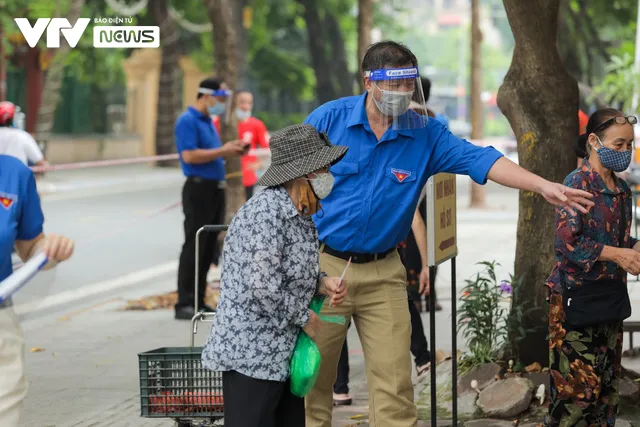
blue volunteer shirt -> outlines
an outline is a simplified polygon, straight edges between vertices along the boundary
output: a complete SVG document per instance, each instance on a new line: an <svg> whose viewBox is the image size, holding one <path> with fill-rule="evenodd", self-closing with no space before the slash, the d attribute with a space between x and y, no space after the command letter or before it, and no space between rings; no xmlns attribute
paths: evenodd
<svg viewBox="0 0 640 427"><path fill-rule="evenodd" d="M187 109L178 119L175 126L175 135L177 150L180 155L180 161L184 175L188 177L199 177L204 179L221 181L225 180L225 167L224 160L220 158L204 164L189 164L184 162L182 158L182 152L186 150L205 149L216 149L222 146L221 141L213 125L211 118L192 107L188 107Z"/></svg>
<svg viewBox="0 0 640 427"><path fill-rule="evenodd" d="M314 216L320 240L336 250L370 254L383 252L394 247L407 237L420 194L430 176L443 172L469 175L476 183L485 184L492 165L503 155L492 147L479 147L455 137L437 120L429 120L427 126L419 129L397 131L389 128L378 142L371 129L365 110L365 95L344 98L324 104L309 115L305 122L327 133L332 143L349 147L346 156L330 169L336 179L333 191L323 202L324 216Z"/></svg>
<svg viewBox="0 0 640 427"><path fill-rule="evenodd" d="M449 121L448 117L444 115L439 113L435 113L435 115L434 119L441 123L441 124L447 128L449 128Z"/></svg>
<svg viewBox="0 0 640 427"><path fill-rule="evenodd" d="M31 170L19 160L7 155L0 155L0 282L13 273L11 255L16 240L31 240L37 237L42 233L44 219L37 190L34 176Z"/></svg>

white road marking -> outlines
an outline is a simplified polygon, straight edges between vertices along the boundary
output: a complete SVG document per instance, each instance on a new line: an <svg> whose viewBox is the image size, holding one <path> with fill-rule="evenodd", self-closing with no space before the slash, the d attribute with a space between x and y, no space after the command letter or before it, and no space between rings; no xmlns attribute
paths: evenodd
<svg viewBox="0 0 640 427"><path fill-rule="evenodd" d="M83 286L79 288L61 292L47 297L41 302L16 306L15 311L20 315L22 315L66 304L103 293L121 288L127 288L161 276L176 272L178 267L178 261L172 261L167 263L136 271L120 277L99 282Z"/></svg>

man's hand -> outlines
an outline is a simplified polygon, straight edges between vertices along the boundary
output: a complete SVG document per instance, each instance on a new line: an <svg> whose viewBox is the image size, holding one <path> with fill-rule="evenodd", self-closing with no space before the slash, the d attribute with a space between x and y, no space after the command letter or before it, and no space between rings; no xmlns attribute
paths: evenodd
<svg viewBox="0 0 640 427"><path fill-rule="evenodd" d="M65 236L53 234L49 234L45 236L42 248L45 254L49 260L57 263L65 261L72 256L74 249L74 241Z"/></svg>
<svg viewBox="0 0 640 427"><path fill-rule="evenodd" d="M335 306L341 304L347 296L347 283L343 278L342 282L339 277L324 277L321 281L319 289L320 293L327 296L331 298L330 306Z"/></svg>
<svg viewBox="0 0 640 427"><path fill-rule="evenodd" d="M595 204L590 199L594 196L586 191L570 188L558 183L553 183L545 180L545 182L536 191L541 195L550 203L557 206L564 206L571 215L576 215L574 208L583 213L587 213L590 208Z"/></svg>
<svg viewBox="0 0 640 427"><path fill-rule="evenodd" d="M220 148L222 157L226 158L239 156L243 154L245 146L244 142L240 140L234 140L227 143L223 145L221 149Z"/></svg>
<svg viewBox="0 0 640 427"><path fill-rule="evenodd" d="M322 327L322 321L316 313L309 309L309 319L307 323L303 328L303 330L311 339L315 341L315 339Z"/></svg>
<svg viewBox="0 0 640 427"><path fill-rule="evenodd" d="M425 266L422 270L419 277L419 294L424 296L428 296L430 294L431 290L430 284L429 267Z"/></svg>

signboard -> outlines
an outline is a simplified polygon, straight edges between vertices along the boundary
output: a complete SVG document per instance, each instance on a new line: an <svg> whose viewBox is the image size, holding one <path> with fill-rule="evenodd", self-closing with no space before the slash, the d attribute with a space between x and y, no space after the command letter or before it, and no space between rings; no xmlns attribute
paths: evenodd
<svg viewBox="0 0 640 427"><path fill-rule="evenodd" d="M457 231L456 216L456 174L441 173L431 177L427 183L427 228L428 266L436 266L458 255L456 229Z"/></svg>

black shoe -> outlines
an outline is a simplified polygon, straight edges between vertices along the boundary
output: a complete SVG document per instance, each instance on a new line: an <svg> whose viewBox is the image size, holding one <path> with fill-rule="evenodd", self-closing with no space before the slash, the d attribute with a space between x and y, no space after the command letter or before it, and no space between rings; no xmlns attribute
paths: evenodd
<svg viewBox="0 0 640 427"><path fill-rule="evenodd" d="M211 307L205 304L204 304L200 307L200 311L204 310L206 314L207 313L211 313L216 311Z"/></svg>
<svg viewBox="0 0 640 427"><path fill-rule="evenodd" d="M194 307L192 306L184 306L182 307L176 307L175 310L175 319L180 320L192 320L195 315Z"/></svg>

